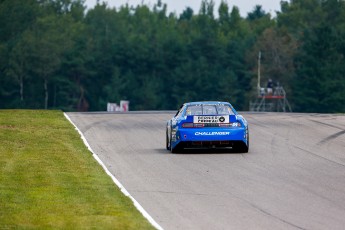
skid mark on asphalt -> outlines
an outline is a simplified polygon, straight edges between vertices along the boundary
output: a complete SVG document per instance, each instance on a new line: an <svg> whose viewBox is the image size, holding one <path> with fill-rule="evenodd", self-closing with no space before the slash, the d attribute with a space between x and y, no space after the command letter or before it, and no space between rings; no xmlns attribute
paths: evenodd
<svg viewBox="0 0 345 230"><path fill-rule="evenodd" d="M248 203L246 204L250 204L249 205L257 210L258 210L262 213L264 213L264 214L276 219L286 224L301 230L305 230L307 229L298 226L283 219L270 213L267 211L251 203L244 200L242 200Z"/></svg>
<svg viewBox="0 0 345 230"><path fill-rule="evenodd" d="M308 119L308 120L313 122L316 123L324 125L335 128L342 130L344 129L341 127L339 127L334 125L319 121L316 121L312 119Z"/></svg>
<svg viewBox="0 0 345 230"><path fill-rule="evenodd" d="M276 155L276 152L280 150L279 149L277 150L276 146L275 148L277 141L277 133L273 133L273 134L270 145L271 155Z"/></svg>
<svg viewBox="0 0 345 230"><path fill-rule="evenodd" d="M230 196L235 198L245 203L256 210L265 215L275 219L281 222L298 229L302 230L306 230L306 229L289 222L286 220L282 219L282 218L275 215L274 215L268 211L267 211L255 204L247 200L236 195L231 193L232 192L228 192L228 193Z"/></svg>
<svg viewBox="0 0 345 230"><path fill-rule="evenodd" d="M332 163L337 164L343 166L345 166L345 164L340 163L329 159L325 157L318 155L312 152L302 148L294 145L293 147L302 151L309 154L319 158L323 159Z"/></svg>
<svg viewBox="0 0 345 230"><path fill-rule="evenodd" d="M85 127L83 130L80 130L84 133L87 133L90 129L103 123L107 121L97 121L99 122L94 122L86 126Z"/></svg>
<svg viewBox="0 0 345 230"><path fill-rule="evenodd" d="M233 197L245 203L251 207L257 210L265 215L275 219L288 225L301 230L306 230L306 229L289 222L277 216L276 216L260 207L246 200L231 193L229 193L231 197ZM183 195L200 196L215 197L219 197L219 194L211 194L195 193L181 192L161 191L144 191L134 190L130 190L131 193L157 193L172 194Z"/></svg>
<svg viewBox="0 0 345 230"><path fill-rule="evenodd" d="M265 128L271 128L268 126L263 124L263 122L258 120L259 119L253 118L255 117L252 117L248 118L248 121L249 125L252 125Z"/></svg>
<svg viewBox="0 0 345 230"><path fill-rule="evenodd" d="M322 145L340 136L345 134L345 130L344 130L342 131L341 131L330 136L317 143L317 145Z"/></svg>

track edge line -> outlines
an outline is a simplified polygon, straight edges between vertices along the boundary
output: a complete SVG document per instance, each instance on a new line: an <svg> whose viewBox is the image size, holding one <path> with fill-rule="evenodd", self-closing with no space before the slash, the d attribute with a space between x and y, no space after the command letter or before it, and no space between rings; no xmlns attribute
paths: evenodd
<svg viewBox="0 0 345 230"><path fill-rule="evenodd" d="M101 160L94 152L91 147L88 143L84 135L65 112L64 111L64 115L67 120L73 125L78 132L80 134L81 138L88 149L92 154L96 161L100 164L107 174L120 189L123 194L131 199L134 205L138 210L155 228L159 230L163 230L163 229L147 212L130 194L115 176L109 171L105 165Z"/></svg>

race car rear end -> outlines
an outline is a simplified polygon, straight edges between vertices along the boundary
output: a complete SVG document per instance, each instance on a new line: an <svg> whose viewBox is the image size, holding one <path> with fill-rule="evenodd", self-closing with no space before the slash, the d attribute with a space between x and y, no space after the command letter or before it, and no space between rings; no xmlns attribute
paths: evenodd
<svg viewBox="0 0 345 230"><path fill-rule="evenodd" d="M171 120L170 126L170 138L168 132L169 128L167 128L167 141L170 139L170 144L167 143L167 148L174 152L186 148L229 148L238 152L248 152L249 148L249 140L248 125L245 119L235 111L231 114L203 115L188 115L183 113L182 111L180 116L175 116L176 118ZM187 110L188 106L184 109Z"/></svg>

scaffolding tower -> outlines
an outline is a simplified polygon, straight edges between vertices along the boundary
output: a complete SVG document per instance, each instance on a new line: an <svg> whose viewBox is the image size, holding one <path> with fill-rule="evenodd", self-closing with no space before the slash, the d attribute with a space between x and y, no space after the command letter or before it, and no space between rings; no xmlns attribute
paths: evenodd
<svg viewBox="0 0 345 230"><path fill-rule="evenodd" d="M249 107L250 111L265 112L292 112L291 107L287 99L285 90L282 86L278 86L273 88L273 92L271 93L267 93L267 89L266 91L265 88L260 88L260 90L256 99L254 102L250 102L250 106Z"/></svg>
<svg viewBox="0 0 345 230"><path fill-rule="evenodd" d="M276 87L264 88L261 87L261 51L258 54L258 71L257 76L258 74L257 91L257 97L254 102L250 102L249 109L250 111L265 112L292 112L291 107L287 99L286 94L286 93L283 87L278 84ZM272 80L270 78L270 82L273 84Z"/></svg>

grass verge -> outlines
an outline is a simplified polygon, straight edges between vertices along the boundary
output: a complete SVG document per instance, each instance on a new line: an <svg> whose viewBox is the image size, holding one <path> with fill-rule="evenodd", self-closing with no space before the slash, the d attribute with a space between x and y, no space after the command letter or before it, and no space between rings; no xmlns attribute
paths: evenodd
<svg viewBox="0 0 345 230"><path fill-rule="evenodd" d="M44 229L48 228L79 229L155 229L137 210L130 199L122 194L102 168L94 159L83 143L79 135L72 125L66 120L61 111L4 110L0 110L0 229L25 228Z"/></svg>

